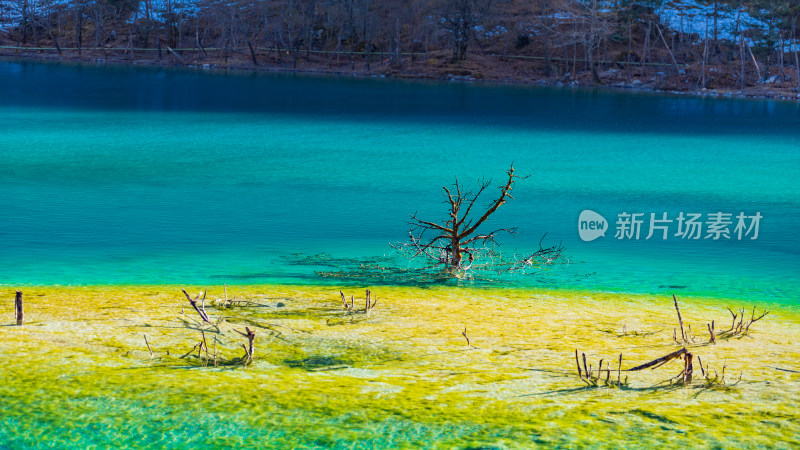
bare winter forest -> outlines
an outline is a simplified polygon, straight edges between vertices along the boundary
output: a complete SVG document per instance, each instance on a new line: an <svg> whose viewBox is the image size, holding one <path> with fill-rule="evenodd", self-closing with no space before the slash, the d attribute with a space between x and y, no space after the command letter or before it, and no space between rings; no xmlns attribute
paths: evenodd
<svg viewBox="0 0 800 450"><path fill-rule="evenodd" d="M388 76L502 80L646 87L673 91L714 90L794 96L800 89L800 0L639 0L602 1L598 0L97 0L0 0L0 53L31 56L131 61L140 63L198 65L371 74Z"/></svg>

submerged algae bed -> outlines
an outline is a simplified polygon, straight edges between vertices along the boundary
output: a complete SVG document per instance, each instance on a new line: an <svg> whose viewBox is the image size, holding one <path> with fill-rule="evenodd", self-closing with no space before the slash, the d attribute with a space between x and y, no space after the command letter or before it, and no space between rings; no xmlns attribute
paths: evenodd
<svg viewBox="0 0 800 450"><path fill-rule="evenodd" d="M10 320L0 323L0 442L11 447L181 447L242 445L315 448L477 447L586 446L796 447L800 442L797 406L800 401L800 311L796 307L764 304L772 313L754 325L749 336L691 350L719 372L727 364L726 379L732 383L743 373L737 386L705 389L699 381L688 388L657 384L681 371L677 361L658 369L628 373L628 388L587 388L577 377L573 351L581 349L596 368L599 358L615 360L621 351L625 369L678 349L671 339L676 321L671 299L616 294L517 290L380 288L372 292L379 302L369 315L343 313L337 290L323 287L255 286L228 288L228 295L252 300L266 306L217 308L209 300L207 310L222 332L205 331L210 343L216 335L221 358L241 357L243 338L230 331L248 326L256 330L255 362L249 367L201 367L196 360L179 358L201 339L197 317L177 286L25 287L26 325L17 328ZM681 304L684 322L693 326L698 342L708 340L704 325L714 319L718 329L727 329L731 318L724 306L751 308L746 302L684 297ZM13 289L0 289L2 317L13 318ZM155 354L152 359L142 337L146 334ZM221 298L222 288L214 288L208 298ZM472 346L468 348L461 331L466 327ZM363 303L363 290L345 290L356 295Z"/></svg>

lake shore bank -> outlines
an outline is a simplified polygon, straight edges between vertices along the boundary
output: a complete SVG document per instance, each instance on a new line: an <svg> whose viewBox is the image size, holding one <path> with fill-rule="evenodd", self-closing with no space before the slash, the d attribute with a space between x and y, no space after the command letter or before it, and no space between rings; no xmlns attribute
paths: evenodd
<svg viewBox="0 0 800 450"><path fill-rule="evenodd" d="M263 72L290 73L352 77L444 81L480 84L597 88L624 91L727 98L752 98L795 101L800 100L800 94L795 87L785 85L765 84L751 86L740 89L728 87L712 88L700 88L686 75L668 75L664 72L637 74L620 66L600 72L602 83L594 82L590 71L579 72L574 76L546 77L529 67L524 60L515 60L509 57L476 55L467 61L450 62L445 54L431 54L427 60L409 61L407 65L400 68L391 65L386 61L377 61L367 68L363 61L352 63L339 61L335 64L325 59L302 61L295 67L280 58L267 59L261 58L256 66L244 54L224 59L215 58L185 57L165 52L161 59L146 55L135 58L102 50L85 49L80 56L73 52L64 52L61 56L48 49L0 47L0 57L19 58L42 61L162 67L245 72Z"/></svg>
<svg viewBox="0 0 800 450"><path fill-rule="evenodd" d="M353 294L353 310L345 310L337 288L275 285L214 287L207 292L204 304L211 323L204 323L177 286L150 286L24 287L26 325L14 326L9 319L0 323L0 354L6 362L0 370L0 391L6 400L0 435L12 446L49 442L83 446L148 441L153 446L191 447L201 443L224 445L255 443L275 447L399 448L435 443L441 447L494 446L516 448L535 444L557 446L618 444L655 447L688 445L736 447L798 444L797 414L791 405L800 400L796 342L800 337L800 314L792 306L731 304L717 299L679 298L683 322L694 330L695 342L685 346L718 374L726 367L725 384L706 386L700 378L688 386L663 383L681 371L680 361L655 370L625 372L629 368L682 348L672 340L677 321L671 298L631 295L504 289L378 287L371 290L375 308L364 314L364 290L342 287L348 301ZM705 323L716 319L717 329L727 329L731 318L725 306L772 311L745 336L708 344ZM598 371L598 360L612 361L612 370L622 353L620 380L629 379L623 386L587 387L576 374L575 349ZM245 327L255 331L253 362L245 366L234 363L244 354ZM10 318L14 288L0 288L2 316ZM739 433L759 422L758 433ZM186 287L193 298L203 288Z"/></svg>

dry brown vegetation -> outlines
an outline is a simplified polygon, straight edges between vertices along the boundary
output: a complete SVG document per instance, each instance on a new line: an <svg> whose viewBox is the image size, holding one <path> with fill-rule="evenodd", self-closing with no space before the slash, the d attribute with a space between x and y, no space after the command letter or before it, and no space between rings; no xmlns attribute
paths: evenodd
<svg viewBox="0 0 800 450"><path fill-rule="evenodd" d="M800 5L775 0L725 1L706 2L714 9L696 10L680 1L514 0L433 0L395 1L347 0L323 3L315 0L233 1L200 0L192 3L168 0L73 0L63 3L52 0L1 0L0 38L2 53L57 58L78 58L139 63L346 73L399 77L606 85L674 91L715 91L757 95L800 96L800 62L798 56ZM704 36L671 27L661 21L660 8L673 8L688 18L700 18L709 24ZM723 39L717 21L723 10L737 18L733 29L727 29ZM738 18L747 16L759 19L759 26Z"/></svg>
<svg viewBox="0 0 800 450"><path fill-rule="evenodd" d="M744 309L740 309L738 314L727 308L733 318L730 328L717 334L713 321L706 325L710 336L706 342L692 334L690 324L685 328L677 298L673 293L673 300L679 326L673 329L673 343L682 346L680 349L631 368L623 369L623 354L619 353L617 369L612 369L610 361L603 365L604 359L600 359L596 369L587 364L586 354L582 353L579 359L578 349L575 350L575 360L579 377L588 387L624 387L628 385L628 377L622 378L622 372L636 372L648 369L656 369L674 360L681 360L683 364L682 370L676 375L663 381L658 385L680 385L687 386L698 380L695 376L695 361L699 366L701 375L700 384L705 388L729 386L725 381L725 371L728 365L723 365L720 373L708 366L704 366L701 357L695 353L700 348L715 344L718 340L740 339L748 335L752 325L770 313L766 310L756 317L756 308L754 307L748 320ZM739 377L732 385L738 384L741 379L741 370ZM646 333L639 336L648 336L656 333ZM611 377L616 373L616 381ZM623 336L627 335L627 331L623 331Z"/></svg>

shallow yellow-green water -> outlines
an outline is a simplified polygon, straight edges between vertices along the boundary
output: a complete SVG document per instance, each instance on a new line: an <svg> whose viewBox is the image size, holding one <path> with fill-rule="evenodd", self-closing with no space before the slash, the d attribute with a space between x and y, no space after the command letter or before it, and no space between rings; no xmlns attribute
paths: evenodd
<svg viewBox="0 0 800 450"><path fill-rule="evenodd" d="M338 290L327 287L255 286L228 288L228 297L250 300L264 306L221 308L213 304L224 296L222 287L209 289L205 308L217 327L202 323L177 286L100 286L96 287L25 287L25 326L13 325L13 289L0 289L0 389L0 447L161 447L232 446L323 448L473 447L524 448L540 445L567 447L671 447L714 448L797 447L800 443L800 363L800 311L792 307L698 298L679 298L684 322L697 335L689 350L718 372L725 366L725 386L705 387L696 365L694 383L687 387L660 383L680 373L683 364L675 360L657 369L625 373L627 388L589 388L577 377L574 349L584 352L595 370L601 357L616 367L618 355L623 353L623 370L680 349L671 339L677 320L671 298L581 292L436 288L374 288L377 305L369 314L343 312ZM772 311L752 326L748 336L708 344L707 323L714 319L718 330L728 329L732 319L725 306ZM247 326L256 331L254 363L247 367L212 364L215 345L219 363L242 357L245 339L234 332ZM195 357L180 358L202 339L204 329L212 361L207 367ZM356 295L356 308L363 308L364 290L345 290ZM146 335L154 354L152 359L142 336Z"/></svg>

